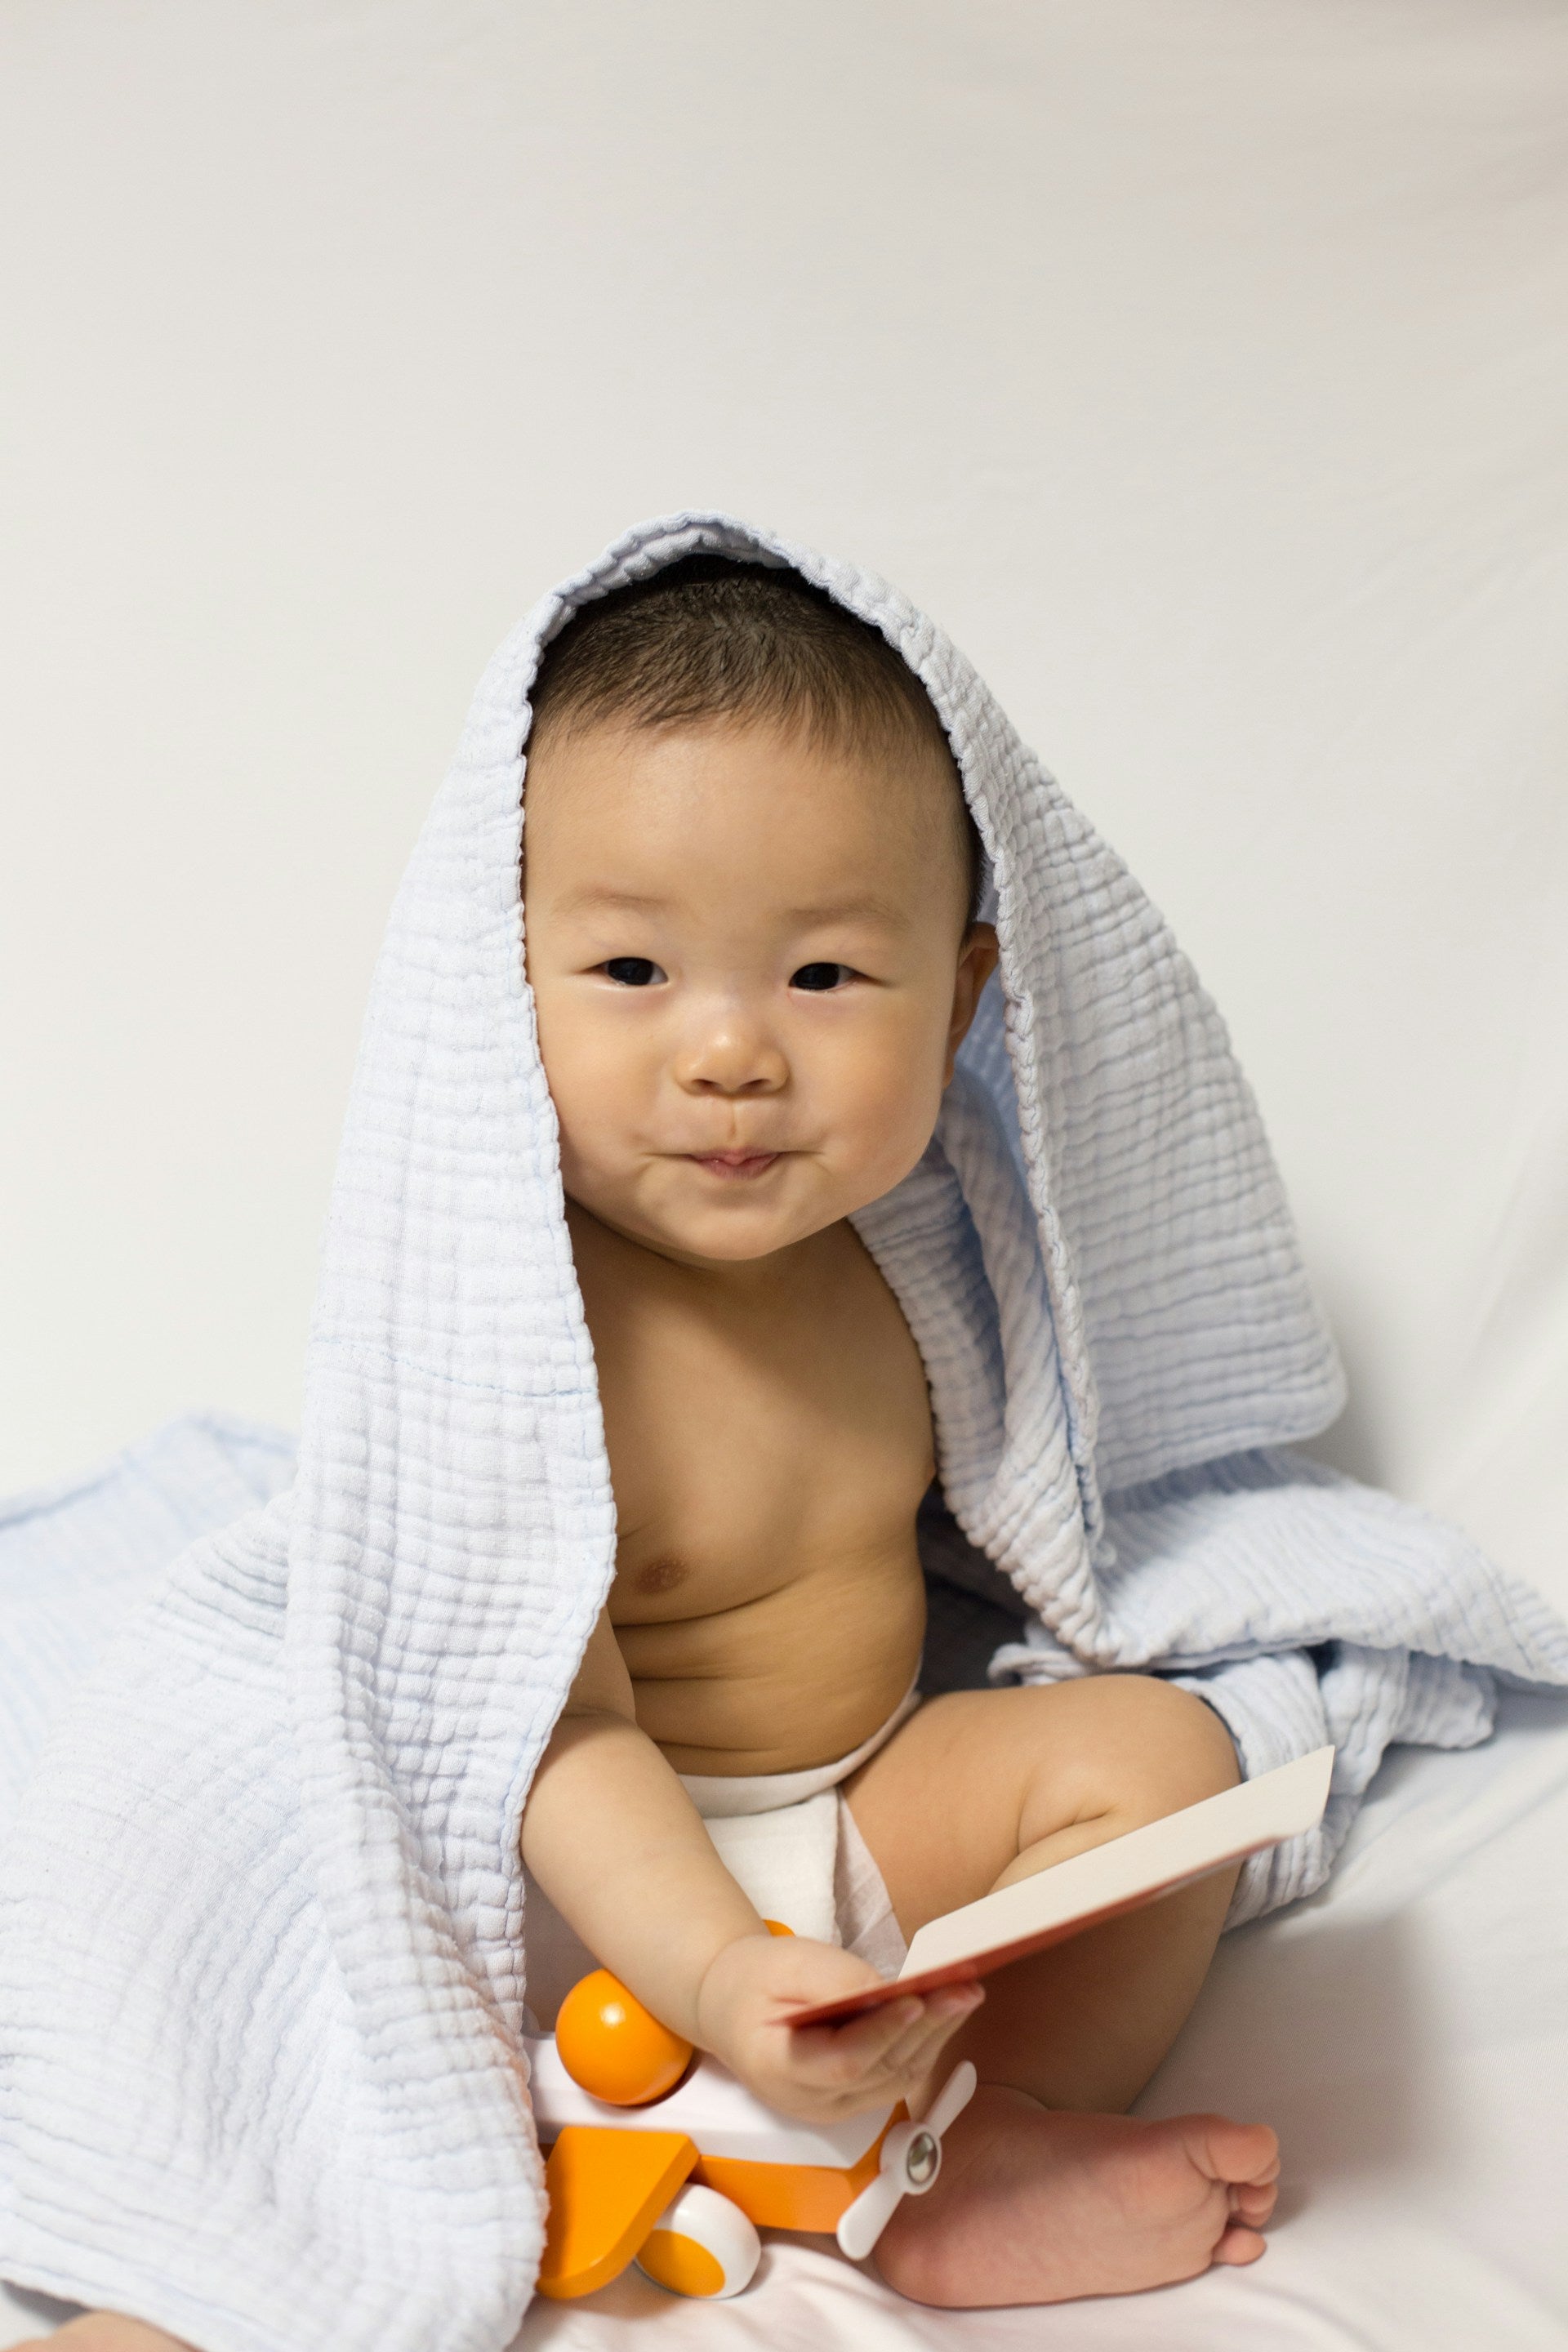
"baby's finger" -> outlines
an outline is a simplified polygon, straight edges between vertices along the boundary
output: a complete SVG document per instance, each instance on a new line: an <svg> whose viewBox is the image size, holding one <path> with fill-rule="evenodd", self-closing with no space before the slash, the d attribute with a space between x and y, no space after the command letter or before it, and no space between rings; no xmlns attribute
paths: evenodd
<svg viewBox="0 0 1568 2352"><path fill-rule="evenodd" d="M919 2013L885 2054L889 2063L903 2063L912 2052L953 2031L978 2003L963 1990L955 1994L944 1991L923 1999Z"/></svg>
<svg viewBox="0 0 1568 2352"><path fill-rule="evenodd" d="M893 2030L879 2036L880 2046L867 2047L868 2036L850 2036L840 2028L841 2047L830 2056L826 2071L820 2079L859 2098L879 2095L895 2099L923 2076L934 2063L942 2043L979 2002L976 1989L956 1988L892 2006L882 2014Z"/></svg>
<svg viewBox="0 0 1568 2352"><path fill-rule="evenodd" d="M887 2004L841 2024L795 2028L791 2031L791 2063L822 2083L848 2087L886 2071L887 2053L921 2023L923 2007L918 1997L911 1996Z"/></svg>
<svg viewBox="0 0 1568 2352"><path fill-rule="evenodd" d="M884 2054L882 2064L907 2083L922 2076L934 2065L943 2046L982 2003L984 1994L979 1986L947 1988L925 1999L921 2014Z"/></svg>

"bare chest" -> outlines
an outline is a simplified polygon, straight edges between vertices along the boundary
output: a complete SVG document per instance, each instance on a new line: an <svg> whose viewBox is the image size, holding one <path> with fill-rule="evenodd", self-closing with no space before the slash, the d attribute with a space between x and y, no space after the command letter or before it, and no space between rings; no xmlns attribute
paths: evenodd
<svg viewBox="0 0 1568 2352"><path fill-rule="evenodd" d="M931 1474L932 1435L923 1370L900 1313L875 1268L858 1248L837 1288L819 1280L738 1313L661 1287L653 1296L626 1297L592 1319L620 1536L612 1616L619 1622L684 1619L731 1609L833 1566L841 1579L912 1544L913 1516Z"/></svg>

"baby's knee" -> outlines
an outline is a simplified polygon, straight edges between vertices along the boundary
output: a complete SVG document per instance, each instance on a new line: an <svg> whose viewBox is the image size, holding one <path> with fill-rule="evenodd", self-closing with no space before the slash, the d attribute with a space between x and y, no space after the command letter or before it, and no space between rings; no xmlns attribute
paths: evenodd
<svg viewBox="0 0 1568 2352"><path fill-rule="evenodd" d="M1132 1675L1110 1678L1123 1685L1143 1734L1147 1764L1170 1786L1180 1786L1182 1803L1194 1802L1237 1784L1242 1775L1232 1734L1221 1716L1197 1695L1154 1675Z"/></svg>
<svg viewBox="0 0 1568 2352"><path fill-rule="evenodd" d="M1121 1816L1127 1827L1157 1819L1233 1787L1243 1778L1230 1731L1217 1713L1194 1694L1154 1675L1125 1674L1097 1676L1071 1687L1082 1694L1088 1737L1084 1759L1100 1807Z"/></svg>

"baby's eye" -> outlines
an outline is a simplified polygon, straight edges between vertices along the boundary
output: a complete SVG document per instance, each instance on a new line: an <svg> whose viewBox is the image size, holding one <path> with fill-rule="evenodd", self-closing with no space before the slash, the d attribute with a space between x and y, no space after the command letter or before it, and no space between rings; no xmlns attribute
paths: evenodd
<svg viewBox="0 0 1568 2352"><path fill-rule="evenodd" d="M598 968L613 982L622 986L632 988L647 987L665 979L667 975L654 961L643 957L622 956L607 960Z"/></svg>
<svg viewBox="0 0 1568 2352"><path fill-rule="evenodd" d="M850 968L839 962L816 961L798 968L791 977L790 987L812 992L822 992L833 991L853 977Z"/></svg>

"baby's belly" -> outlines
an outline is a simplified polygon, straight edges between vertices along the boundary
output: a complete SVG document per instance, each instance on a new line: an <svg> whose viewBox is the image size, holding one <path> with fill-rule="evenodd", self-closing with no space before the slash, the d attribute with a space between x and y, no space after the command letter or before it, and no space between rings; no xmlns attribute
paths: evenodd
<svg viewBox="0 0 1568 2352"><path fill-rule="evenodd" d="M899 1706L918 1670L924 1631L924 1588L913 1557L845 1580L813 1575L754 1600L703 1616L648 1622L615 1622L617 1640L633 1683L638 1722L679 1772L714 1775L784 1773L833 1762L867 1740Z"/></svg>

